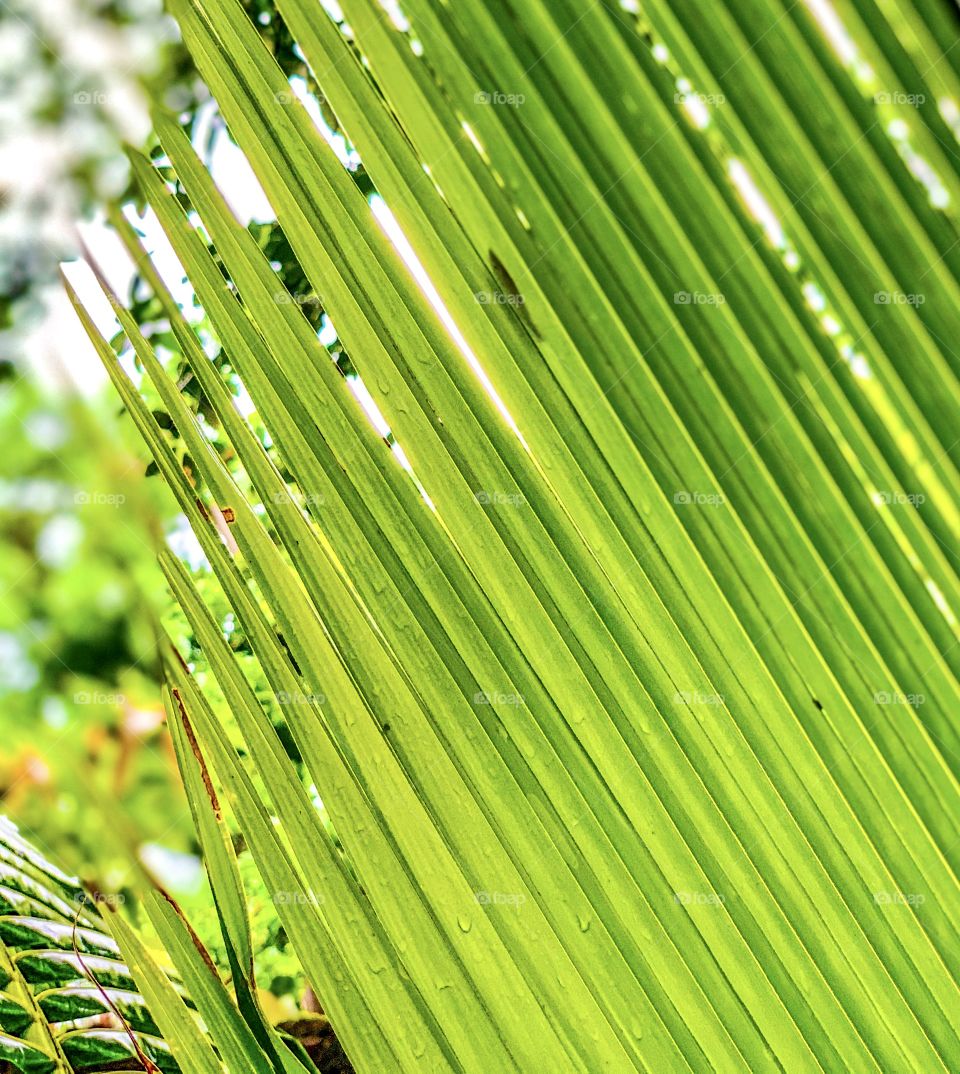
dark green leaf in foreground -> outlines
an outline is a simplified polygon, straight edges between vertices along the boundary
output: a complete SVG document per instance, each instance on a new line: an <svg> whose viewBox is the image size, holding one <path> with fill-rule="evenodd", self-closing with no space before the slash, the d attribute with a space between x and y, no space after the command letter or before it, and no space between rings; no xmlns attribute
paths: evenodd
<svg viewBox="0 0 960 1074"><path fill-rule="evenodd" d="M6 868L5 882L10 892L7 910L21 908L15 893L30 893L32 916L25 917L0 910L0 1069L21 1074L68 1074L112 1070L144 1070L144 1056L163 1074L178 1074L181 1068L172 1058L141 998L95 905L84 894L76 881L61 873L24 840L10 822L0 816L0 845Z"/></svg>

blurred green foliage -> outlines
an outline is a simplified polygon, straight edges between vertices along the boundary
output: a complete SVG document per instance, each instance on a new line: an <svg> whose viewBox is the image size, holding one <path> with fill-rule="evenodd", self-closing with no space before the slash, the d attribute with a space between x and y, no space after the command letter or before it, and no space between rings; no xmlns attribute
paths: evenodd
<svg viewBox="0 0 960 1074"><path fill-rule="evenodd" d="M96 866L97 874L88 877L99 886L115 886L127 854L122 825L107 813L133 815L145 838L166 840L185 849L188 835L180 803L171 809L173 762L163 736L151 608L165 599L152 554L151 529L171 505L163 489L144 486L140 459L125 447L115 415L84 403L47 397L28 380L8 375L0 385L0 422L6 432L0 466L0 695L3 728L0 785L4 808L27 830L39 831L63 861Z"/></svg>
<svg viewBox="0 0 960 1074"><path fill-rule="evenodd" d="M43 314L43 292L53 285L58 262L75 254L68 232L53 225L54 242L34 230L0 229L0 423L5 451L0 456L0 808L64 866L77 872L94 890L120 894L137 884L136 860L176 895L216 958L224 958L189 816L164 723L154 638L161 616L202 681L205 665L182 615L169 599L153 555L156 540L166 539L191 562L207 600L269 709L276 702L265 690L250 652L162 482L150 479L139 440L109 391L91 400L50 393L34 382L22 353L26 330ZM106 87L65 61L45 31L39 11L15 2L0 11L0 42L8 30L31 43L32 80L4 68L0 88L25 93L22 114L40 138L62 138L64 168L27 202L0 189L0 213L25 212L43 222L86 212L102 202L139 208L130 186ZM159 0L74 0L75 12L104 37L139 28L154 36L154 58L132 77L140 86L178 114L190 133L211 142L223 128L179 41L165 36ZM304 980L273 905L242 846L240 861L250 905L259 978L277 1018L291 1014L304 996ZM284 285L319 331L325 319L285 238L275 223L250 224ZM318 89L269 0L249 0L247 8L283 69L313 93ZM131 289L137 320L173 370L180 366L170 331L150 290L136 278ZM196 385L185 378L181 386L207 424L211 440L227 452ZM208 336L209 352L237 392L241 391L226 356ZM189 474L191 464L170 424L169 437ZM349 362L331 339L331 355L348 374ZM87 134L79 147L69 142L81 122ZM337 123L318 95L324 119L334 129Z"/></svg>

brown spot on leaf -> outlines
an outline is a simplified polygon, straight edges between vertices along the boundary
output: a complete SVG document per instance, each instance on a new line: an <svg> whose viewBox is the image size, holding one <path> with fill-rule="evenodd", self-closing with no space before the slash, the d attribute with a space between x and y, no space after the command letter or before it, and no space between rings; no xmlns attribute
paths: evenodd
<svg viewBox="0 0 960 1074"><path fill-rule="evenodd" d="M162 887L158 887L158 893L170 906L186 928L196 949L211 972L219 980L219 973L208 951L174 899Z"/></svg>
<svg viewBox="0 0 960 1074"><path fill-rule="evenodd" d="M171 692L177 706L186 737L199 767L204 785L216 818L218 821L222 820L222 812L214 786L190 721L185 709L182 698L177 688L173 687Z"/></svg>

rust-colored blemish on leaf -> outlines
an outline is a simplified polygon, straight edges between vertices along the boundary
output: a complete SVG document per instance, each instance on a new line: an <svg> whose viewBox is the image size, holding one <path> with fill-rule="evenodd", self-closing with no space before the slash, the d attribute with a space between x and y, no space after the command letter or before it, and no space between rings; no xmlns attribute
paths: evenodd
<svg viewBox="0 0 960 1074"><path fill-rule="evenodd" d="M178 661L184 672L190 675L190 670L188 665L184 658L176 647L171 644L169 648Z"/></svg>
<svg viewBox="0 0 960 1074"><path fill-rule="evenodd" d="M158 887L157 892L170 906L187 930L196 949L212 974L219 980L219 973L209 953L177 903L162 887Z"/></svg>
<svg viewBox="0 0 960 1074"><path fill-rule="evenodd" d="M222 812L214 786L187 713L181 696L177 688L173 686L171 693L177 705L183 728L192 752L199 766L204 785L216 818L218 821L222 820Z"/></svg>

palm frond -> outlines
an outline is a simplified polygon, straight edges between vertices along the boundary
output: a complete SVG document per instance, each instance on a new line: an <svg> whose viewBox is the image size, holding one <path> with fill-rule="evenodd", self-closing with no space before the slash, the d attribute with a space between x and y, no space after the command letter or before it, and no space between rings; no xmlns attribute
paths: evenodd
<svg viewBox="0 0 960 1074"><path fill-rule="evenodd" d="M942 128L950 109L916 111L916 137L906 149L865 69L836 59L807 8L767 0L703 5L652 1L638 17L616 3L407 0L403 27L373 0L341 0L344 25L302 0L277 4L390 214L376 215L234 0L171 0L183 37L384 423L373 426L338 367L171 117L157 113L156 134L194 213L139 154L133 172L269 433L267 446L246 420L127 223L118 230L164 308L181 351L236 455L222 458L131 316L113 296L120 325L196 467L188 478L141 394L82 309L80 316L223 588L275 703L262 705L182 565L166 551L160 561L237 722L256 782L187 667L169 658L172 724L235 957L243 954L242 898L209 816L213 792L230 803L323 1007L358 1071L950 1071L960 1063L958 926L960 629L957 321L960 178ZM890 102L950 31L936 4L840 4ZM204 981L180 920L158 903L153 912L204 1015L239 1069L262 1055ZM274 723L283 718L333 824L325 824L290 764ZM955 94L957 71L939 60L919 80ZM181 1060L195 1046L166 1033Z"/></svg>

